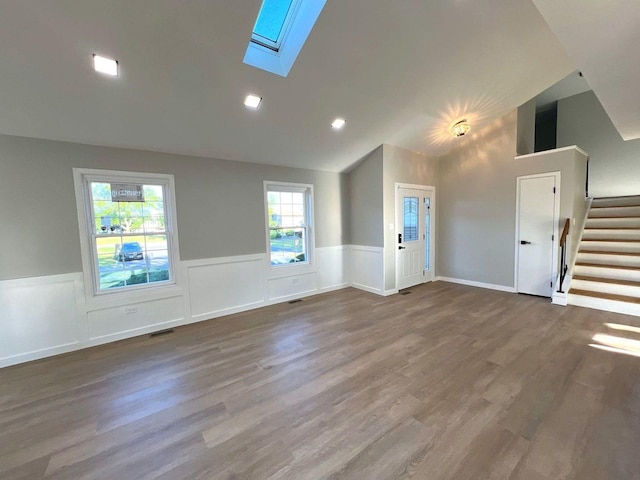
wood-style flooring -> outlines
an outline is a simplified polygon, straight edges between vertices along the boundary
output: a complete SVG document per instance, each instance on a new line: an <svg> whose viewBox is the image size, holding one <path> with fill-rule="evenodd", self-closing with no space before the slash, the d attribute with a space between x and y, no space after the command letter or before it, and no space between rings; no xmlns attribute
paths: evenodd
<svg viewBox="0 0 640 480"><path fill-rule="evenodd" d="M7 479L238 479L445 479L616 480L640 478L640 357L640 319L583 308L553 306L545 299L438 282L411 289L411 294L382 297L351 289L315 296L294 304L282 304L184 327L168 335L133 339L0 370L0 478Z"/></svg>

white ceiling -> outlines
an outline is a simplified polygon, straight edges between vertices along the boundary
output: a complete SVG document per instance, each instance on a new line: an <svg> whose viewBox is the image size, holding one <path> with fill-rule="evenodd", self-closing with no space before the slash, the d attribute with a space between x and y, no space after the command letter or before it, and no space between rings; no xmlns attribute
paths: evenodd
<svg viewBox="0 0 640 480"><path fill-rule="evenodd" d="M261 0L46 0L0 0L0 133L50 139L336 171L342 171L384 142L426 153L441 154L456 145L447 128L462 117L469 119L473 130L520 105L576 69L531 0L329 0L287 79L244 65L242 61ZM120 60L121 77L107 78L91 70L91 53L99 53ZM265 97L259 111L247 111L241 102L248 91ZM349 122L341 132L332 131L328 124L338 115Z"/></svg>
<svg viewBox="0 0 640 480"><path fill-rule="evenodd" d="M624 140L640 139L640 63L637 49L640 44L640 2L636 0L533 0L536 5L568 53L578 66Z"/></svg>

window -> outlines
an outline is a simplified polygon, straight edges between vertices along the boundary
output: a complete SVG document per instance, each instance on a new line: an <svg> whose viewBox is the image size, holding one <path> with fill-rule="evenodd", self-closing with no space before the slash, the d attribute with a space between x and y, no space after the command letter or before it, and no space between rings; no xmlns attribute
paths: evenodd
<svg viewBox="0 0 640 480"><path fill-rule="evenodd" d="M257 43L273 50L278 51L286 30L285 26L292 18L297 2L293 0L264 0L263 4L254 27L251 39L254 43Z"/></svg>
<svg viewBox="0 0 640 480"><path fill-rule="evenodd" d="M80 224L83 249L83 258L93 278L94 293L99 294L174 284L173 266L177 252L172 200L173 177L168 175L142 174L123 172L94 171L74 169L76 184L80 183L81 220Z"/></svg>
<svg viewBox="0 0 640 480"><path fill-rule="evenodd" d="M296 264L309 264L313 242L311 228L312 186L306 185L277 183L265 182L268 248L271 266L278 266Z"/></svg>
<svg viewBox="0 0 640 480"><path fill-rule="evenodd" d="M244 58L244 63L269 72L285 77L287 76L309 35L327 0L263 0L262 5L252 32Z"/></svg>

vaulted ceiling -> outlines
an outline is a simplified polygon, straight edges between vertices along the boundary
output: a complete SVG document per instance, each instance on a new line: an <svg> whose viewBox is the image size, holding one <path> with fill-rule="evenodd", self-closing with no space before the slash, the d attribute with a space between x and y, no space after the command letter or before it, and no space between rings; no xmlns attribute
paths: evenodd
<svg viewBox="0 0 640 480"><path fill-rule="evenodd" d="M336 171L342 171L383 142L430 154L443 154L456 144L447 129L458 119L467 118L475 129L527 101L579 67L567 54L531 0L352 0L328 1L288 77L283 78L246 65L242 61L261 0L46 0L0 0L0 133L32 137ZM93 52L111 56L120 62L121 74L117 79L97 74L90 67ZM265 98L259 110L249 112L241 102L249 91ZM328 126L337 115L348 120L344 130L334 131Z"/></svg>

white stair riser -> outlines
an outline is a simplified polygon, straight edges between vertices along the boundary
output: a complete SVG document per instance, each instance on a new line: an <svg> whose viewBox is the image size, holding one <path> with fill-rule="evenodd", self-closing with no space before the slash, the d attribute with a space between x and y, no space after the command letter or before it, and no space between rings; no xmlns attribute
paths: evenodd
<svg viewBox="0 0 640 480"><path fill-rule="evenodd" d="M626 270L609 268L591 267L576 265L573 272L573 276L581 276L600 277L610 279L625 280L636 281L640 282L640 270Z"/></svg>
<svg viewBox="0 0 640 480"><path fill-rule="evenodd" d="M613 227L620 228L640 228L640 219L636 218L609 218L603 219L593 218L589 218L586 223L586 227L590 229L593 228L609 228Z"/></svg>
<svg viewBox="0 0 640 480"><path fill-rule="evenodd" d="M571 288L611 294L622 295L640 298L640 286L630 286L592 281L578 280L574 279L571 283Z"/></svg>
<svg viewBox="0 0 640 480"><path fill-rule="evenodd" d="M592 207L609 206L614 206L636 205L640 205L640 197L636 196L637 197L625 197L606 199L594 199L592 203Z"/></svg>
<svg viewBox="0 0 640 480"><path fill-rule="evenodd" d="M603 254L579 253L577 259L578 262L594 263L603 264L626 266L636 267L640 270L640 257L634 256Z"/></svg>
<svg viewBox="0 0 640 480"><path fill-rule="evenodd" d="M604 239L631 239L635 240L640 239L640 230L619 230L601 229L593 228L595 229L585 228L583 238L587 240L591 238Z"/></svg>
<svg viewBox="0 0 640 480"><path fill-rule="evenodd" d="M629 315L640 316L640 305L631 303L608 300L603 299L572 294L568 294L567 299L569 305L579 306L618 313Z"/></svg>
<svg viewBox="0 0 640 480"><path fill-rule="evenodd" d="M613 207L611 208L599 208L591 209L589 213L589 217L602 217L625 216L634 216L632 215L640 216L640 207Z"/></svg>
<svg viewBox="0 0 640 480"><path fill-rule="evenodd" d="M623 252L640 253L640 243L626 242L598 242L583 240L580 247L583 250L590 250L608 252L614 251Z"/></svg>

